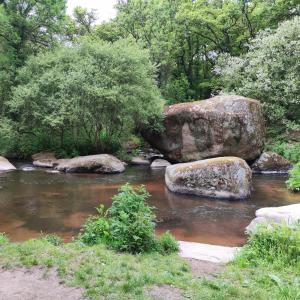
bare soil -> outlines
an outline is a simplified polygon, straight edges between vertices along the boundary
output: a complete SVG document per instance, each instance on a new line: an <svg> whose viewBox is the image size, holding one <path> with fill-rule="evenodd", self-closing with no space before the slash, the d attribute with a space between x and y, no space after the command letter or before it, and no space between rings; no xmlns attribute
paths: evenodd
<svg viewBox="0 0 300 300"><path fill-rule="evenodd" d="M225 266L224 264L210 262L208 261L204 261L188 258L184 259L188 262L191 268L191 272L197 277L201 277L210 278L216 277L218 274L224 270Z"/></svg>
<svg viewBox="0 0 300 300"><path fill-rule="evenodd" d="M0 300L83 300L83 290L76 288L68 287L63 285L56 272L54 269L46 270L42 268L35 267L30 269L22 268L10 270L0 269Z"/></svg>

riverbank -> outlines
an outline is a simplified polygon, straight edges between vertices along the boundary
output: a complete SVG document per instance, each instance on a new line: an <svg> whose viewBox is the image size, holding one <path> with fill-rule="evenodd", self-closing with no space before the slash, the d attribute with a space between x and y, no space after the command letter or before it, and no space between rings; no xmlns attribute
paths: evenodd
<svg viewBox="0 0 300 300"><path fill-rule="evenodd" d="M122 254L107 249L102 245L90 247L76 242L54 245L52 240L43 238L19 243L9 243L2 237L0 244L0 264L3 268L0 272L0 278L15 280L17 275L24 274L19 279L24 283L28 277L35 278L30 292L39 293L36 283L45 280L49 283L49 288L55 286L65 292L65 288L79 299L86 297L92 299L296 299L300 292L300 285L297 279L297 267L288 265L284 268L271 262L265 265L261 262L251 265L243 258L227 265L184 259L175 254L165 256L155 253L138 255ZM20 290L19 285L14 287L8 295ZM3 291L3 281L1 280L0 296L5 295ZM55 299L62 299L58 293ZM11 300L18 299L5 297Z"/></svg>

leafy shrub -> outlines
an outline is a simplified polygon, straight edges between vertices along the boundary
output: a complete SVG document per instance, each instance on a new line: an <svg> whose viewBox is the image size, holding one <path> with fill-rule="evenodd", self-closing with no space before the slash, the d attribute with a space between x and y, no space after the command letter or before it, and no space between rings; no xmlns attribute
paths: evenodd
<svg viewBox="0 0 300 300"><path fill-rule="evenodd" d="M164 234L157 240L155 236L155 216L152 208L146 202L150 195L143 186L135 188L127 184L120 188L119 193L113 197L113 202L111 208L104 212L104 208L102 205L97 209L98 215L89 218L84 225L78 239L85 244L92 245L103 243L116 250L123 252L138 253L156 251L162 254L169 254L173 252L178 252L178 244L172 235L168 232Z"/></svg>
<svg viewBox="0 0 300 300"><path fill-rule="evenodd" d="M45 235L42 239L55 246L58 246L62 244L63 242L63 240L58 236L54 234L47 234L49 235Z"/></svg>
<svg viewBox="0 0 300 300"><path fill-rule="evenodd" d="M177 240L171 235L169 231L167 231L167 232L161 235L157 241L157 249L160 253L165 255L168 254L175 253L179 251L179 244Z"/></svg>
<svg viewBox="0 0 300 300"><path fill-rule="evenodd" d="M220 57L216 71L220 76L224 91L254 98L262 102L266 117L270 125L275 127L296 128L300 128L300 93L299 89L300 85L299 69L300 65L299 55L300 43L299 35L300 33L300 17L295 17L294 19L281 23L275 31L268 29L261 32L252 40L249 46L249 51L243 56L237 57L233 57L226 55Z"/></svg>
<svg viewBox="0 0 300 300"><path fill-rule="evenodd" d="M295 192L300 192L300 163L299 161L289 173L289 178L286 183L288 188L289 189Z"/></svg>
<svg viewBox="0 0 300 300"><path fill-rule="evenodd" d="M130 162L132 159L134 157L138 155L139 155L140 151L139 149L134 149L130 151L130 152L125 149L121 148L123 149L120 149L116 154L116 155L121 161Z"/></svg>
<svg viewBox="0 0 300 300"><path fill-rule="evenodd" d="M264 225L260 225L250 237L248 243L242 249L237 258L237 262L251 266L256 265L267 265L271 264L282 267L300 263L300 224L298 223L292 225L280 224Z"/></svg>
<svg viewBox="0 0 300 300"><path fill-rule="evenodd" d="M96 208L98 214L95 216L90 217L83 226L82 232L79 234L78 239L85 244L89 245L93 245L107 242L110 236L110 228L109 221L106 217L106 215L104 211L104 206L102 205L98 208Z"/></svg>
<svg viewBox="0 0 300 300"><path fill-rule="evenodd" d="M5 244L9 242L7 241L9 241L7 237L4 233L0 233L0 246Z"/></svg>
<svg viewBox="0 0 300 300"><path fill-rule="evenodd" d="M291 143L279 141L271 145L267 145L266 148L267 151L270 151L275 152L281 155L290 161L294 163L296 163L300 161L300 143Z"/></svg>
<svg viewBox="0 0 300 300"><path fill-rule="evenodd" d="M115 249L121 251L125 251L133 253L145 252L153 249L155 245L155 236L154 232L155 226L154 220L156 219L152 209L145 201L150 196L143 186L136 189L127 184L121 188L119 193L113 197L113 202L111 207L109 210L110 221L111 229L110 227L111 239L110 244Z"/></svg>

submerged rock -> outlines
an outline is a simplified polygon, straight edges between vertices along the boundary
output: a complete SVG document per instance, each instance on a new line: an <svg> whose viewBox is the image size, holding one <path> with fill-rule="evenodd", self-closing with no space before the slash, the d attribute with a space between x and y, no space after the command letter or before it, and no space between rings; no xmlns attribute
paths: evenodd
<svg viewBox="0 0 300 300"><path fill-rule="evenodd" d="M142 133L148 142L166 156L170 161L186 162L221 156L234 156L242 158L246 160L253 160L260 156L264 146L265 136L265 124L261 106L258 101L240 96L218 96L207 100L172 105L165 108L163 125L165 130L161 133L152 132L149 130Z"/></svg>
<svg viewBox="0 0 300 300"><path fill-rule="evenodd" d="M205 196L217 198L240 199L249 197L251 192L251 185L252 173L250 168L244 160L236 157L220 157L189 163L184 163L168 166L166 170L165 179L167 187L173 192L198 195L199 196Z"/></svg>
<svg viewBox="0 0 300 300"><path fill-rule="evenodd" d="M125 171L125 164L114 156L106 154L98 154L100 155L95 155L76 157L71 159L67 159L59 160L57 162L56 170L65 172L70 173L102 173L106 174L119 173Z"/></svg>
<svg viewBox="0 0 300 300"><path fill-rule="evenodd" d="M4 157L0 156L0 172L3 171L5 171L16 170L15 166L14 166Z"/></svg>
<svg viewBox="0 0 300 300"><path fill-rule="evenodd" d="M32 155L33 165L33 166L37 167L46 168L53 168L57 159L54 152L42 152Z"/></svg>
<svg viewBox="0 0 300 300"><path fill-rule="evenodd" d="M155 169L156 168L164 168L171 165L167 160L161 159L155 159L151 164L151 166L150 167Z"/></svg>
<svg viewBox="0 0 300 300"><path fill-rule="evenodd" d="M292 204L294 205L290 205L278 207L269 207L258 209L255 214L256 218L252 220L250 224L246 227L246 233L250 234L254 232L258 224L266 224L271 226L272 223L282 224L283 223L289 225L300 221L300 204Z"/></svg>
<svg viewBox="0 0 300 300"><path fill-rule="evenodd" d="M265 152L253 163L252 168L253 172L258 173L288 173L288 171L292 168L292 164L288 160L274 152Z"/></svg>

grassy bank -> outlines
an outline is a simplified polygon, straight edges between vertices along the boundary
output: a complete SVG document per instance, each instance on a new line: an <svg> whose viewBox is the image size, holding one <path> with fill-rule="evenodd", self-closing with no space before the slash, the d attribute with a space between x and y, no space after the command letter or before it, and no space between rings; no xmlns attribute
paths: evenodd
<svg viewBox="0 0 300 300"><path fill-rule="evenodd" d="M39 266L44 267L45 271L50 268L56 268L60 277L65 284L84 288L86 296L91 299L148 299L147 290L156 285L166 285L179 288L183 299L300 299L300 281L299 276L300 268L298 250L290 254L286 253L285 249L273 243L278 239L286 245L287 241L283 236L287 237L287 231L281 235L275 234L275 239L270 238L270 234L265 234L249 242L234 263L226 266L223 272L214 277L205 278L192 272L189 262L175 254L169 255L162 255L158 253L138 254L122 254L108 249L103 245L87 246L79 242L75 242L64 244L57 243L55 238L42 238L19 243L10 243L4 235L0 236L0 265L4 268L10 268ZM291 244L291 249L295 249L299 240ZM267 257L263 251L259 251L259 247L271 254ZM290 237L295 240L295 233ZM258 248L258 240L261 243Z"/></svg>

